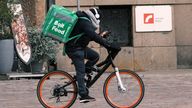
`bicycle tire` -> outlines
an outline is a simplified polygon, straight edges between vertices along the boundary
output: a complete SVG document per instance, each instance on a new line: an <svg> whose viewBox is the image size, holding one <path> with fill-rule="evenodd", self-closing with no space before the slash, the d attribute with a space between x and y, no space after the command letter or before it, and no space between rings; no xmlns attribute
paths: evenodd
<svg viewBox="0 0 192 108"><path fill-rule="evenodd" d="M114 87L118 85L117 83L117 79L115 79L114 85L116 82L116 85L114 86L112 81L116 78L116 74L115 72L111 73L105 81L104 88L103 86L103 91L104 97L108 104L114 108L134 108L138 105L139 105L142 100L144 96L144 90L145 92L144 84L142 80L136 73L129 70L120 70L119 74L120 74L122 81L125 86L126 90L127 89L126 93L123 93L119 91L118 87L115 89ZM126 76L126 80L130 80L130 85L129 82L124 83L125 78ZM111 94L110 91L110 85L112 85L111 90ZM125 98L125 95L127 95L130 94L130 96L126 96ZM134 95L137 95L137 98L134 97ZM134 98L134 101L131 101L132 98ZM135 90L138 90L138 92L137 94ZM123 95L123 97L119 97L121 96L122 93ZM134 84L138 84L135 86L134 88ZM115 96L110 96L110 95L114 95ZM123 104L122 101L125 101ZM126 75L125 77L122 75ZM114 92L118 91L117 92L117 93ZM133 91L135 92L130 92Z"/></svg>
<svg viewBox="0 0 192 108"><path fill-rule="evenodd" d="M72 76L66 72L62 71L53 71L46 74L42 77L38 83L37 90L37 96L40 103L46 108L68 108L73 105L73 104L77 98L77 85ZM61 88L61 86L69 82L73 82L66 87L67 88L61 89L60 88L58 93L58 91L59 86ZM58 98L59 100L64 99L60 102L58 102ZM66 101L63 100L66 100L67 103L65 105L64 102ZM66 99L70 98L67 101ZM72 97L69 98L69 96L70 96ZM58 82L57 80L58 78ZM52 84L54 85L51 85ZM64 94L65 93L67 94Z"/></svg>

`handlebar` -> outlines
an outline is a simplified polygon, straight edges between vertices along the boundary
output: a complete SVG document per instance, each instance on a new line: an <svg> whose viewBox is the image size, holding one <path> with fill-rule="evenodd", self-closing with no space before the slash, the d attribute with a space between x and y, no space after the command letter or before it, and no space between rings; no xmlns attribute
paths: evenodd
<svg viewBox="0 0 192 108"><path fill-rule="evenodd" d="M114 50L107 49L108 55L109 56L110 56L114 59L118 53L121 49L117 50L113 49ZM111 31L102 31L104 32L100 32L99 35L106 39L107 38L110 36L111 36Z"/></svg>

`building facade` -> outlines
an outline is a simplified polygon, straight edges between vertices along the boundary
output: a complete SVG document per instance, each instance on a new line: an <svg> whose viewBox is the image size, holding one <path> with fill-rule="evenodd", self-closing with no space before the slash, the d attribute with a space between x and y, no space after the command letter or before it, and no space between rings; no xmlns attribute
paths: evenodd
<svg viewBox="0 0 192 108"><path fill-rule="evenodd" d="M150 70L165 69L190 68L192 68L192 29L192 1L190 0L128 0L80 0L80 9L82 10L87 9L91 7L96 7L100 8L103 12L104 16L101 21L100 30L112 30L112 37L108 40L110 41L119 43L122 47L122 50L118 56L115 60L116 64L121 68L126 68L138 71ZM150 7L163 6L163 8L158 9L162 11L165 5L166 6L170 7L169 13L170 19L168 22L171 30L153 30L138 32L137 30L138 26L137 24L139 16L137 14L137 8L141 7L143 6L149 6L144 8L146 10ZM36 25L41 26L47 11L48 6L51 0L35 0L35 19ZM57 61L58 69L63 70L70 71L74 71L74 69L69 58L62 55L62 49L57 57ZM59 5L64 6L73 10L77 10L77 0L54 0L55 4ZM106 57L107 53L105 49L97 44L93 42L89 45L100 53L101 60ZM163 17L157 20L160 22L163 21ZM166 9L163 14L166 19ZM156 29L160 28L160 26L156 26ZM167 25L163 25L165 26L161 28L166 28Z"/></svg>

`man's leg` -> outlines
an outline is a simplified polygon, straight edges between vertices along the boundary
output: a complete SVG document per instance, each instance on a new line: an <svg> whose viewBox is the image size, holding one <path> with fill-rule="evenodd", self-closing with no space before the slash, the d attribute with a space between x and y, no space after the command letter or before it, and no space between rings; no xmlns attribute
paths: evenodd
<svg viewBox="0 0 192 108"><path fill-rule="evenodd" d="M90 97L88 94L88 92L86 88L84 79L85 75L85 71L84 56L84 50L79 50L72 54L70 58L71 58L75 66L76 72L76 76L78 84L78 86L79 92L78 90L80 97L81 95L80 102L82 103L84 102L95 101L95 98Z"/></svg>
<svg viewBox="0 0 192 108"><path fill-rule="evenodd" d="M99 59L99 54L95 51L90 48L87 47L85 50L85 58L89 60L86 62L86 72L88 72L88 74L91 70L90 71L91 66L94 66L97 62Z"/></svg>
<svg viewBox="0 0 192 108"><path fill-rule="evenodd" d="M86 93L88 93L86 89L84 78L85 76L85 71L84 56L84 51L82 50L81 50L74 52L71 56L71 58L74 64L76 72L76 76L78 84L78 87L79 91L78 91L80 96L87 95L89 95Z"/></svg>

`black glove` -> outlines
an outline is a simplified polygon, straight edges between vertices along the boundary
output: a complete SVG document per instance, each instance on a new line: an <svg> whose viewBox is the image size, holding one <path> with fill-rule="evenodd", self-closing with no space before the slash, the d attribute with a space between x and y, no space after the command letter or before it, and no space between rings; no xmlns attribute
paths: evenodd
<svg viewBox="0 0 192 108"><path fill-rule="evenodd" d="M111 43L109 47L109 50L114 51L120 51L121 49L121 47L117 44Z"/></svg>

